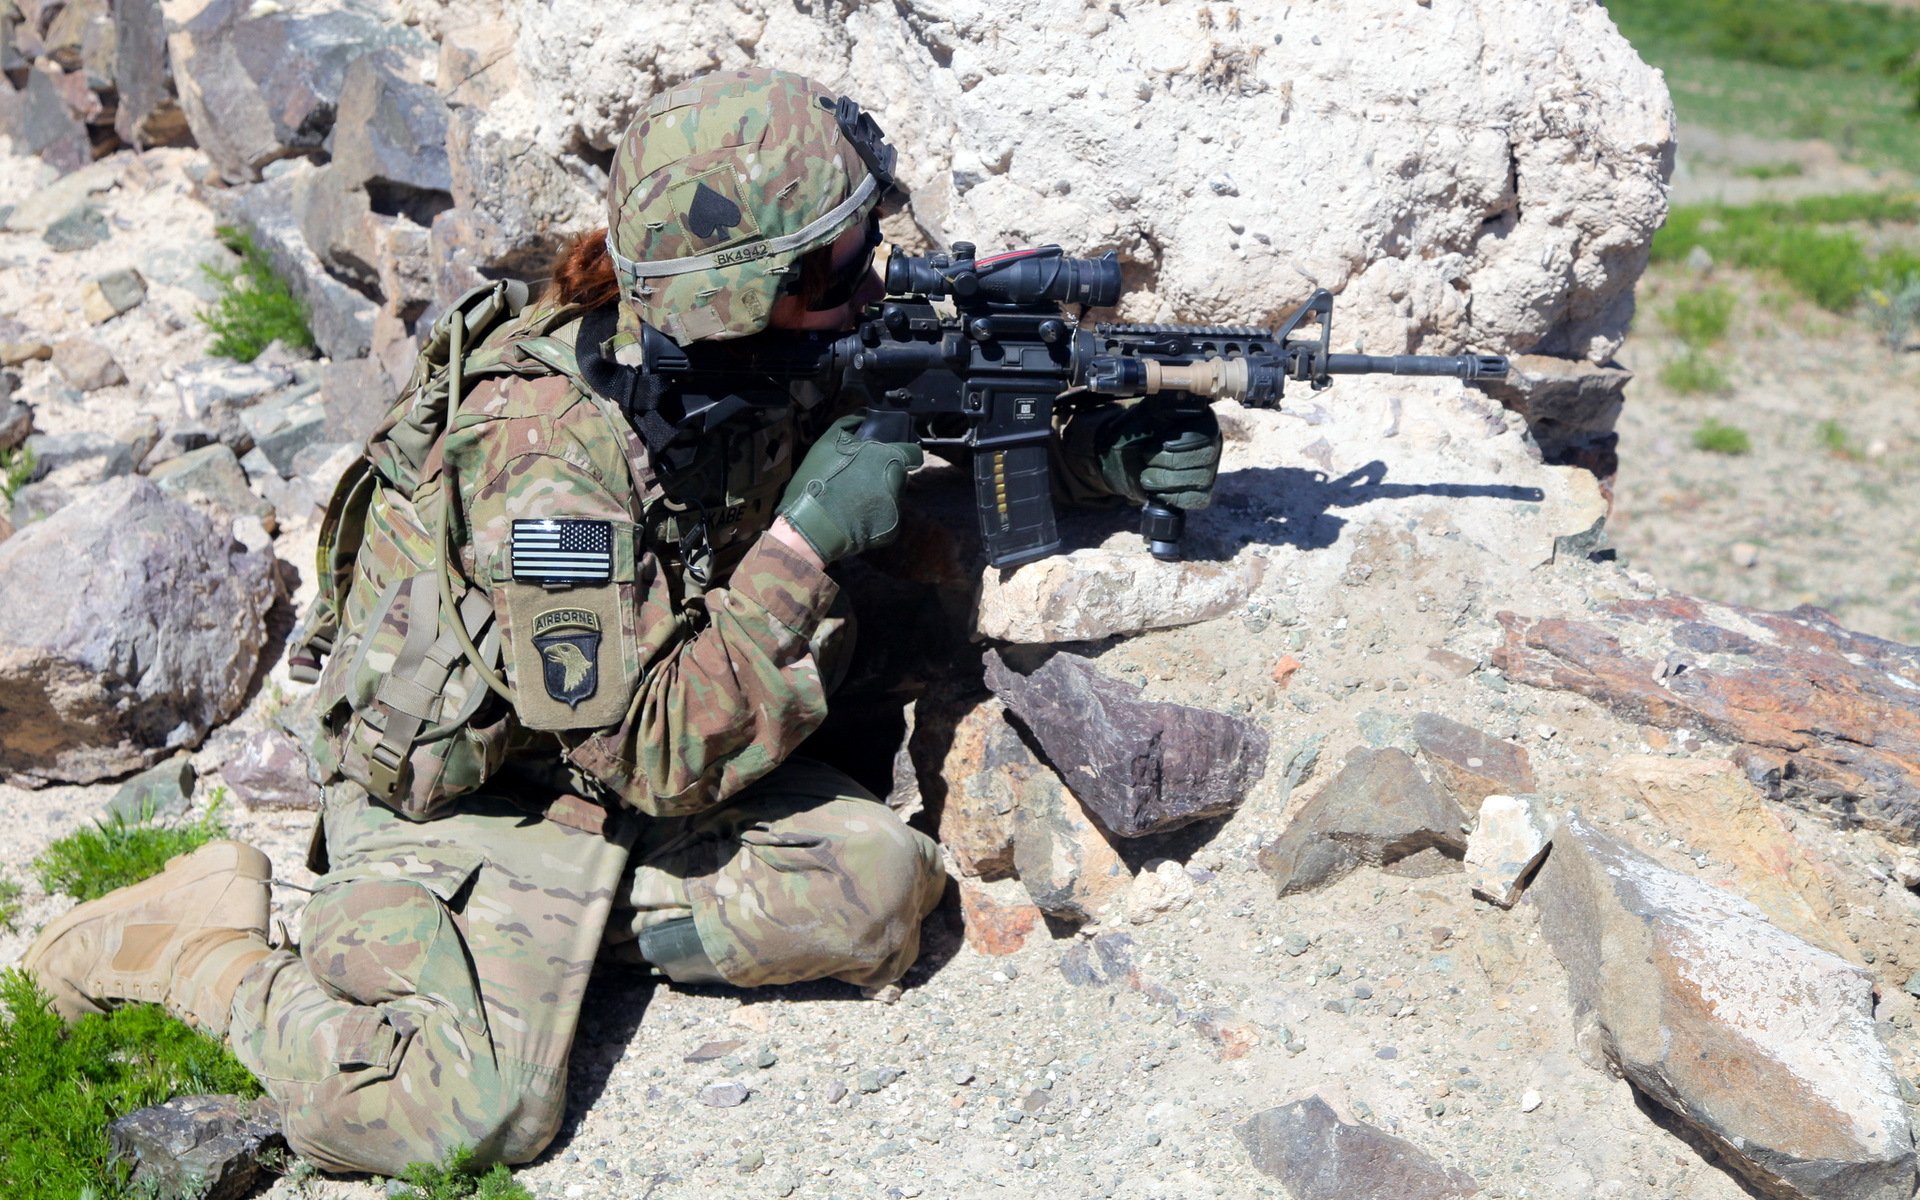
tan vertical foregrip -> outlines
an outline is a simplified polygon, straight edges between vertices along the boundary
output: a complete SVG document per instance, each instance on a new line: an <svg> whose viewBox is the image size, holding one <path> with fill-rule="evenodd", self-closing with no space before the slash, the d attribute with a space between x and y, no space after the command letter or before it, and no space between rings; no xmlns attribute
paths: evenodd
<svg viewBox="0 0 1920 1200"><path fill-rule="evenodd" d="M1146 385L1143 394L1153 394L1165 391L1183 391L1215 400L1243 398L1248 384L1248 367L1245 359L1213 357L1188 364L1168 364L1150 359L1145 360Z"/></svg>

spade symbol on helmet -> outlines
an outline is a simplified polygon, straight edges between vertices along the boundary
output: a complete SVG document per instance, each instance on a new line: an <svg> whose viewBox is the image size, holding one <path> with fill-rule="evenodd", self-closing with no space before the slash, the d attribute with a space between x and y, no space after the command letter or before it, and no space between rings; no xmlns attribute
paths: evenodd
<svg viewBox="0 0 1920 1200"><path fill-rule="evenodd" d="M738 205L701 181L696 187L686 218L687 229L696 237L704 241L711 240L741 223L742 213Z"/></svg>

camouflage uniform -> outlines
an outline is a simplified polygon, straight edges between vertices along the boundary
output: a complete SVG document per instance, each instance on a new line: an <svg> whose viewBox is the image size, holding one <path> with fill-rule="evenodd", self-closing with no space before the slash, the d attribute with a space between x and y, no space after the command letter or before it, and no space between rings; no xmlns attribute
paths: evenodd
<svg viewBox="0 0 1920 1200"><path fill-rule="evenodd" d="M439 452L458 501L460 573L486 595L513 709L488 725L477 787L435 807L432 820L411 821L344 779L330 787L323 823L328 866L303 916L297 949L278 950L240 981L228 1031L236 1052L286 1109L288 1141L300 1154L329 1169L390 1173L467 1145L484 1161L527 1161L552 1139L564 1109L567 1059L587 978L604 945L613 958L639 958L646 934L675 922L694 933L712 977L745 986L829 977L869 986L895 981L917 957L919 926L945 885L937 848L842 773L788 756L826 715L826 695L817 650L838 590L824 572L765 532L815 420L798 407L720 429L672 479L660 479L640 438L619 409L563 371L485 379L458 404ZM526 523L556 520L569 530L608 528L606 578L562 589L543 586L520 569ZM548 360L570 360L581 322L535 312L499 336L540 328ZM707 293L678 302L676 333L690 338L719 320ZM715 167L699 180L762 226L745 187ZM858 160L811 166L801 156L766 168L839 172L831 187L850 193ZM376 612L363 597L344 606L344 629L398 610L391 593ZM662 123L700 98L675 91L645 119ZM811 86L779 85L780 104L815 104ZM771 281L793 254L757 259ZM624 213L620 186L632 164L616 167L612 208ZM830 237L866 215L859 211L822 227ZM343 688L321 677L322 705ZM745 138L766 108L734 125Z"/></svg>

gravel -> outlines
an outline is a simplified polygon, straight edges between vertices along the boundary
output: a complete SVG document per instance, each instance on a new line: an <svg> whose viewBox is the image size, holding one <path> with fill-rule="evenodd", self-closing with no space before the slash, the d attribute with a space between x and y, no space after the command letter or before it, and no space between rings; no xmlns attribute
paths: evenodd
<svg viewBox="0 0 1920 1200"><path fill-rule="evenodd" d="M1540 789L1613 826L1626 808L1618 789L1596 785L1615 755L1652 752L1643 731L1567 694L1541 694L1480 669L1472 686L1427 660L1434 648L1484 663L1498 636L1495 612L1579 612L1653 587L1653 579L1602 566L1532 571L1515 559L1513 505L1422 489L1455 482L1531 485L1550 477L1511 432L1490 438L1466 416L1411 384L1398 437L1377 439L1383 392L1345 383L1312 432L1348 470L1377 456L1408 494L1313 514L1315 550L1263 507L1310 431L1289 415L1249 413L1253 440L1229 444L1220 503L1189 524L1193 556L1225 560L1249 543L1269 559L1260 620L1232 618L1094 648L1102 671L1140 680L1148 697L1204 705L1240 700L1289 754L1228 819L1162 843L1119 847L1134 867L1162 858L1178 863L1193 895L1182 910L1141 926L1107 912L1082 933L1132 939L1070 981L1061 964L1074 941L1039 927L1013 955L989 958L966 945L953 907L938 909L924 931L922 957L888 1005L835 982L753 992L662 986L607 965L594 975L575 1046L566 1115L551 1150L515 1174L537 1197L870 1197L1044 1195L1050 1200L1280 1195L1278 1186L1254 1174L1232 1128L1251 1114L1318 1090L1479 1181L1487 1198L1684 1195L1693 1200L1741 1200L1740 1186L1648 1120L1619 1081L1580 1062L1562 969L1540 942L1531 905L1500 912L1472 899L1458 871L1414 878L1365 867L1322 889L1278 900L1254 858L1300 805L1370 733L1393 739L1403 720L1428 710L1494 733L1550 725L1552 740L1528 738ZM203 353L189 293L157 280L146 302L97 331L133 379L85 398L60 391L47 362L24 363L21 390L45 432L113 431L131 415L178 416L162 372ZM20 928L0 934L0 966L18 961L34 929L68 907L31 882L31 857L97 815L113 787L20 789L0 784L0 872L27 885ZM124 266L133 238L56 256L35 237L0 232L0 291L27 299L8 313L48 343L83 332L82 315L61 305L80 280ZM1849 894L1843 929L1876 954L1891 1047L1905 1074L1915 1074L1914 999L1899 988L1919 961L1920 902L1897 885ZM210 237L212 220L174 181L194 152L157 149L142 156L156 183L119 189L103 201L153 243ZM235 811L237 832L274 858L280 919L298 930L310 814ZM1844 882L1895 856L1865 832L1837 833L1806 817L1796 827ZM193 759L204 778L295 689L277 666L244 714ZM379 1181L282 1179L265 1193L274 1200L375 1200ZM311 589L313 517L285 513L273 549ZM1647 852L1717 882L1725 867L1698 868L1643 818L1628 826ZM1659 752L1724 755L1727 748L1694 739ZM1378 565L1359 587L1340 582L1352 559ZM1303 664L1283 690L1270 672L1289 653ZM1782 555L1770 544L1745 579L1765 577Z"/></svg>

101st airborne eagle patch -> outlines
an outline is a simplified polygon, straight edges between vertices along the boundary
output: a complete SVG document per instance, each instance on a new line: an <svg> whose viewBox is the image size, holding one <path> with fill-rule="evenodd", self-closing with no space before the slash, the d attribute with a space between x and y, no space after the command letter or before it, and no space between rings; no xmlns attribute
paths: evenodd
<svg viewBox="0 0 1920 1200"><path fill-rule="evenodd" d="M594 695L599 685L598 661L602 635L598 615L588 609L568 607L538 613L533 622L532 639L542 663L545 688L549 696L576 709L582 701Z"/></svg>

